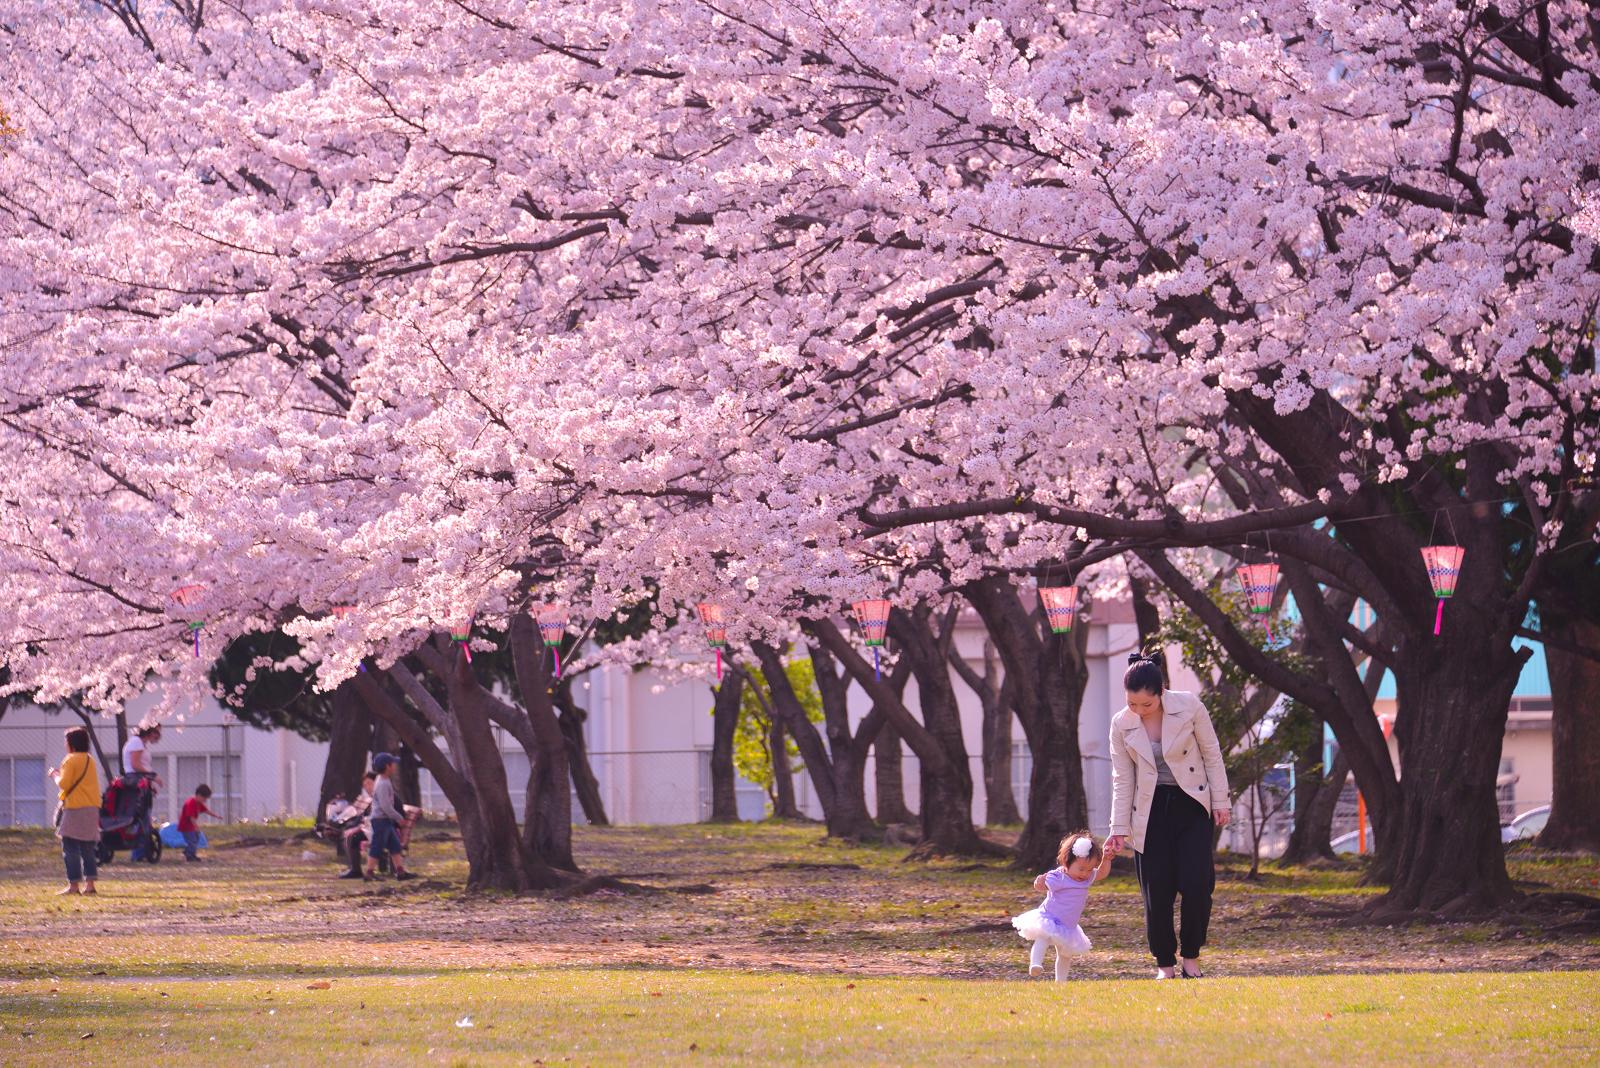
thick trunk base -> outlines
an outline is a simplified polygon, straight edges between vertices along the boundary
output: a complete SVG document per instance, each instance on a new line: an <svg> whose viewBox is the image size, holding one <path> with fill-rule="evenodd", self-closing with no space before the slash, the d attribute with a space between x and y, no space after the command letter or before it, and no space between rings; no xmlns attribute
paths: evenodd
<svg viewBox="0 0 1600 1068"><path fill-rule="evenodd" d="M1550 678L1553 707L1552 724L1552 762L1553 782L1550 818L1538 840L1539 846L1560 851L1600 852L1600 661L1547 645L1545 649ZM1547 618L1542 625L1570 644L1589 649L1600 649L1600 623L1586 620L1571 622Z"/></svg>

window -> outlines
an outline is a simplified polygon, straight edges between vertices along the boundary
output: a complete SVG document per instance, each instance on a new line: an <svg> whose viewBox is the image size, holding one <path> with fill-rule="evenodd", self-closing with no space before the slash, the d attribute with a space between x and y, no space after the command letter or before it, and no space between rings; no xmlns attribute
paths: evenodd
<svg viewBox="0 0 1600 1068"><path fill-rule="evenodd" d="M42 757L0 757L0 826L44 826L47 822L47 791L46 764Z"/></svg>
<svg viewBox="0 0 1600 1068"><path fill-rule="evenodd" d="M242 814L243 781L240 756L217 754L176 754L158 759L152 766L163 775L169 787L168 804L171 810L170 820L176 820L183 804L202 783L209 785L213 793L206 805L223 820L232 821ZM161 765L171 761L171 776L167 777L167 769Z"/></svg>

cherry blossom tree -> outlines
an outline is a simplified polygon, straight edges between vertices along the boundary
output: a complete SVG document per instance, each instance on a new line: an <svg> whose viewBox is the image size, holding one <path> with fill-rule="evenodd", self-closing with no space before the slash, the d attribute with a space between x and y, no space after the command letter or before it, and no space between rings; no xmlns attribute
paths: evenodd
<svg viewBox="0 0 1600 1068"><path fill-rule="evenodd" d="M475 614L504 624L538 597L601 619L657 590L667 606L734 589L749 636L777 637L797 618L827 620L870 579L894 579L904 609L996 572L1027 571L1086 538L1096 554L1204 545L1271 550L1302 563L1311 582L1369 602L1393 636L1402 756L1389 908L1468 909L1511 896L1494 826L1494 761L1520 659L1512 647L1563 531L1600 507L1577 480L1595 461L1596 35L1585 5L1235 3L775 5L310 0L160 7L106 0L7 13L0 55L17 74L0 174L0 346L4 346L4 590L18 609L3 631L14 686L112 707L157 674L199 684L188 624L211 655L235 635L284 626L327 687L352 676L364 655L383 667L444 655L431 638ZM1439 637L1417 548L1446 538L1466 547L1466 572ZM463 670L444 666L452 704L484 706ZM1225 478L1251 490L1243 506L1216 487Z"/></svg>

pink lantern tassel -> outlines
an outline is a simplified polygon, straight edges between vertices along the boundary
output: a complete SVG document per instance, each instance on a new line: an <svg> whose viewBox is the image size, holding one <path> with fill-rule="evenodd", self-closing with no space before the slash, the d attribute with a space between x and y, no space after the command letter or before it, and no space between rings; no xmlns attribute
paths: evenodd
<svg viewBox="0 0 1600 1068"><path fill-rule="evenodd" d="M561 677L561 666L558 646L552 648L554 659L555 668L554 677L558 679Z"/></svg>
<svg viewBox="0 0 1600 1068"><path fill-rule="evenodd" d="M1274 636L1269 622L1264 621L1263 625L1268 639L1269 645L1274 646L1276 645L1276 640Z"/></svg>
<svg viewBox="0 0 1600 1068"><path fill-rule="evenodd" d="M1437 602L1436 617L1433 633L1436 637L1441 634L1442 620L1442 615L1445 603L1445 598L1439 598Z"/></svg>
<svg viewBox="0 0 1600 1068"><path fill-rule="evenodd" d="M468 664L472 663L472 658L469 644L467 639L462 639L461 644L465 659Z"/></svg>

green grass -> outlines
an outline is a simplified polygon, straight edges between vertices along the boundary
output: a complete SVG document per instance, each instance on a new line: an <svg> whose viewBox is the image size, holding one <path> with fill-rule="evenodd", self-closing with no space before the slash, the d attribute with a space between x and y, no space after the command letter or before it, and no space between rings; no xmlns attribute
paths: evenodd
<svg viewBox="0 0 1600 1068"><path fill-rule="evenodd" d="M1198 984L1150 982L1137 886L1122 874L1093 891L1084 924L1096 947L1065 985L1023 979L1027 951L1006 918L1036 903L1027 876L997 860L906 863L904 849L828 841L809 823L759 826L579 829L575 847L583 867L653 888L642 896L606 892L565 902L540 895L466 894L459 842L418 837L411 860L426 878L405 884L338 881L328 847L296 838L294 828L255 825L217 830L208 863L112 864L96 898L55 898L61 875L58 845L43 831L0 831L0 1064L125 1062L132 1055L170 1063L596 1063L725 1059L946 1063L1105 1055L1133 1063L1276 1063L1313 1057L1334 1061L1594 1061L1600 938L1511 923L1461 923L1376 930L1340 922L1372 897L1358 865L1266 871L1246 882L1247 862L1223 858L1207 962L1212 977ZM1511 872L1524 887L1595 892L1595 861L1516 851Z"/></svg>
<svg viewBox="0 0 1600 1068"><path fill-rule="evenodd" d="M13 1065L126 1062L243 1064L382 1063L481 1064L671 1062L748 1059L764 1062L961 1064L1045 1060L1069 1053L1075 1062L1107 1057L1128 1064L1284 1063L1591 1063L1600 1044L1600 987L1588 973L1472 974L1214 980L1201 983L964 982L635 969L615 968L538 969L409 977L371 977L327 983L245 980L193 983L21 982L6 989L0 1060Z"/></svg>

